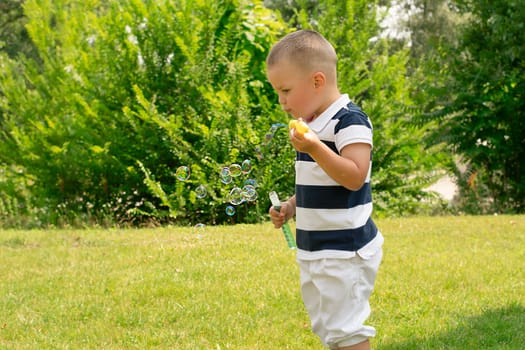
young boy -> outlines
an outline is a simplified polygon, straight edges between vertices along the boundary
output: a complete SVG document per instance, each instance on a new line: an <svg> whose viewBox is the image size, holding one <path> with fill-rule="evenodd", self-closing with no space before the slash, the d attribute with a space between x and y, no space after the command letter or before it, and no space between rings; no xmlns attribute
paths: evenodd
<svg viewBox="0 0 525 350"><path fill-rule="evenodd" d="M269 213L273 223L277 229L287 220L296 215L297 262L299 266L302 297L310 318L313 331L318 335L325 346L331 349L370 349L369 338L375 336L375 329L364 324L370 313L369 299L382 257L383 238L371 218L372 206L370 183L372 144L372 125L366 114L350 101L348 95L339 93L337 82L337 57L334 48L324 37L315 31L301 30L287 35L273 46L267 58L267 75L269 81L278 94L279 102L284 110L296 119L302 118L308 125L309 129L304 135L291 128L289 137L297 152L296 163L296 194L283 203L279 212L270 207Z"/></svg>

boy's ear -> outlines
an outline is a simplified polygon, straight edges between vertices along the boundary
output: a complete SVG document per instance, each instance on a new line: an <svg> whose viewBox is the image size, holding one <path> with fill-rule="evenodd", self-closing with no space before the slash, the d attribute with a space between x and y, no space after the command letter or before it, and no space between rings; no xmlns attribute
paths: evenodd
<svg viewBox="0 0 525 350"><path fill-rule="evenodd" d="M321 72L317 72L313 74L313 76L314 88L318 88L323 87L326 83L326 76Z"/></svg>

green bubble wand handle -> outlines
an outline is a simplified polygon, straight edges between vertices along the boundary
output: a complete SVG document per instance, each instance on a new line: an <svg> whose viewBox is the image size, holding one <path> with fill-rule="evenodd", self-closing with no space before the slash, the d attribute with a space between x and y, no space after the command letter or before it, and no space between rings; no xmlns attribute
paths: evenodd
<svg viewBox="0 0 525 350"><path fill-rule="evenodd" d="M286 220L282 226L281 226L284 236L289 248L291 249L295 249L297 248L293 235L292 231L287 221ZM269 196L270 200L275 210L280 211L281 207L281 203L276 192L272 190L269 194Z"/></svg>

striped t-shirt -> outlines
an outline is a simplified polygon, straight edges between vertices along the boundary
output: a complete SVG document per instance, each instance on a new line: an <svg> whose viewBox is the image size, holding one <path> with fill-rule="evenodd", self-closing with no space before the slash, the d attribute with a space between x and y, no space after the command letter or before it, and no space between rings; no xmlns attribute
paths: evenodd
<svg viewBox="0 0 525 350"><path fill-rule="evenodd" d="M370 185L371 161L364 185L358 191L352 191L340 185L327 175L324 171L307 153L297 152L296 161L296 235L298 250L297 255L299 259L340 258L353 257L356 253L363 255L373 254L382 244L383 239L371 218L372 208L372 201ZM365 143L373 145L372 134L372 126L369 117L351 101L345 93L324 112L309 124L309 128L318 135L319 139L335 152L339 154L344 147L353 143Z"/></svg>

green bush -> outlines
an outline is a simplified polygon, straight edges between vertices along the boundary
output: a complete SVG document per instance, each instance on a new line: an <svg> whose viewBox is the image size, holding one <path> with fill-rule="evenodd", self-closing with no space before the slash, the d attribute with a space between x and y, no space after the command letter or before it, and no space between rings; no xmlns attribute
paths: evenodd
<svg viewBox="0 0 525 350"><path fill-rule="evenodd" d="M174 223L187 225L199 223L257 222L265 218L269 204L267 193L274 189L284 198L293 192L294 152L287 138L286 127L277 126L287 121L265 76L265 60L269 47L294 25L284 22L276 12L262 6L262 1L172 1L113 0L104 2L50 1L27 0L24 4L28 32L39 55L34 60L20 55L16 60L0 52L0 166L5 169L18 169L29 182L11 178L8 186L24 186L24 196L10 194L4 205L21 201L34 226L95 225L133 225ZM427 171L438 162L433 152L420 152L423 129L411 128L407 106L411 105L405 67L407 58L405 52L392 52L384 39L370 41L378 32L375 9L364 1L327 1L319 1L318 12L308 15L300 11L292 22L307 26L312 23L334 43L341 59L342 92L347 92L369 113L375 125L374 184L379 213L405 214L417 212L424 194L421 190L432 178ZM258 200L238 204L236 216L230 217L225 212L229 193L235 186L243 187L246 181L257 184ZM226 185L220 180L220 168L251 161L251 170ZM188 166L192 175L186 180L177 180L176 171L181 166ZM200 199L196 191L202 184L208 195Z"/></svg>
<svg viewBox="0 0 525 350"><path fill-rule="evenodd" d="M28 0L25 4L29 32L39 51L41 64L28 59L18 63L3 55L1 59L4 73L0 82L2 91L2 163L18 165L34 179L31 200L33 206L50 208L46 218L52 224L59 224L59 217L92 215L96 217L112 216L119 223L144 221L190 223L201 221L220 223L231 219L223 213L229 187L216 181L221 167L249 159L252 163L251 175L259 185L260 199L247 210L239 209L235 220L255 222L267 211L265 194L271 189L291 188L294 179L279 174L291 170L291 148L283 141L278 156L267 154L257 158L257 147L264 146L264 137L274 123L287 121L278 106L266 98L270 90L265 78L264 63L267 49L284 29L284 24L261 4L244 1L204 2L174 2L112 1L103 5L96 2L79 3L66 1L49 3ZM181 165L191 167L191 178L186 182L177 181L174 172ZM196 199L194 188L200 184L207 185L209 196L201 201ZM159 191L151 192L153 182Z"/></svg>

